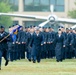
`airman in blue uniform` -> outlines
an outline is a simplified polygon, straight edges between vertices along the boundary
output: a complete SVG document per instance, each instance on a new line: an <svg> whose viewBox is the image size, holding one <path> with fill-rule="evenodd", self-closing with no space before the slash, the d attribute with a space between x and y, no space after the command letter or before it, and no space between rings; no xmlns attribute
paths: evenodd
<svg viewBox="0 0 76 75"><path fill-rule="evenodd" d="M30 47L32 47L32 53L33 63L36 63L36 59L38 63L40 63L41 57L41 44L43 40L43 39L42 35L41 35L38 27L35 28L35 33L33 35L30 43Z"/></svg>
<svg viewBox="0 0 76 75"><path fill-rule="evenodd" d="M1 69L2 55L6 61L5 64L5 66L7 66L9 61L7 53L8 53L8 46L7 41L8 43L9 38L5 37L9 35L6 31L5 33L5 28L2 26L0 26L0 39L1 43L0 41L0 71ZM1 41L3 39L5 40Z"/></svg>
<svg viewBox="0 0 76 75"><path fill-rule="evenodd" d="M56 34L55 43L56 44L55 49L56 61L58 62L62 62L63 58L62 60L62 54L63 50L62 52L63 48L64 46L65 48L64 37L62 33L61 29L58 29L58 33Z"/></svg>

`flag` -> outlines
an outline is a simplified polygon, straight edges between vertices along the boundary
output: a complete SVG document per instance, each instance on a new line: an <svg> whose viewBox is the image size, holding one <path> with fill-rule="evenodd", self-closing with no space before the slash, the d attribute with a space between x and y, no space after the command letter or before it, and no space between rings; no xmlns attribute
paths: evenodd
<svg viewBox="0 0 76 75"><path fill-rule="evenodd" d="M18 25L16 25L9 28L9 33L12 34L16 32L16 34L18 29L19 31L22 26Z"/></svg>

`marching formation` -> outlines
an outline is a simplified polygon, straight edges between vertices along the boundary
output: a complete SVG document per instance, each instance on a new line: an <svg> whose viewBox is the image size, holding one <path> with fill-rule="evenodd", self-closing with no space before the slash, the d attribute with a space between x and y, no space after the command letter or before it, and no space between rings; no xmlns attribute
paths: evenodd
<svg viewBox="0 0 76 75"><path fill-rule="evenodd" d="M14 26L9 27L9 33L6 32L4 27L2 26L0 26L0 71L1 69L2 55L5 58L6 62L5 61L5 66L7 66L9 61L13 61L12 62L15 60L18 60L27 58L30 62L33 61L31 62L36 63L36 60L39 64L41 60L42 59L51 58L55 58L56 56L56 61L58 62L62 62L63 60L68 59L76 58L76 29L66 28L66 31L64 27L65 26L59 25L58 29L58 33L57 31L56 33L52 27L34 27L36 26L25 27L25 29L21 26L20 28L15 30L12 34L9 35L10 31L10 28L13 28L17 25L12 25Z"/></svg>

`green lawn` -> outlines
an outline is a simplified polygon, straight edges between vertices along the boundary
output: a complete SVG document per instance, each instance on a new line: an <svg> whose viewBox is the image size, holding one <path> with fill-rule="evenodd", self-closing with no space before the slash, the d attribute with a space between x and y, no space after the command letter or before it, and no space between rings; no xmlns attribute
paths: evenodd
<svg viewBox="0 0 76 75"><path fill-rule="evenodd" d="M6 68L4 65L5 61L3 59L2 66L2 70L0 71L0 75L76 75L76 59L68 59L62 62L56 62L55 59L46 59L41 61L41 63L35 63L37 64L30 62L29 63L26 59L24 60L19 60L21 61L17 60L19 61L9 62L9 64Z"/></svg>

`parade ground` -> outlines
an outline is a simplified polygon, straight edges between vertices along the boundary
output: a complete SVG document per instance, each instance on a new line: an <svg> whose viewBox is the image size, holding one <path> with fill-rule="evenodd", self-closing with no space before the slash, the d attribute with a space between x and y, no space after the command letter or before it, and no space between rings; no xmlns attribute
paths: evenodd
<svg viewBox="0 0 76 75"><path fill-rule="evenodd" d="M4 65L5 61L3 59L2 64L2 70L0 71L0 75L76 75L76 59L68 59L62 62L56 62L55 59L46 59L41 61L41 63L36 63L28 62L28 60L24 59L26 60L20 60L12 62L9 62L8 66L6 68Z"/></svg>

